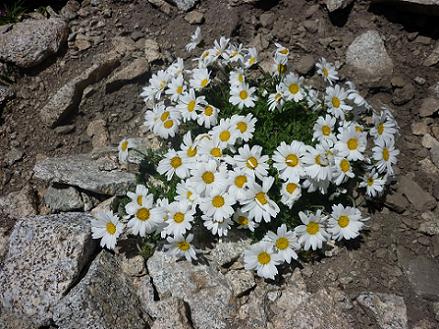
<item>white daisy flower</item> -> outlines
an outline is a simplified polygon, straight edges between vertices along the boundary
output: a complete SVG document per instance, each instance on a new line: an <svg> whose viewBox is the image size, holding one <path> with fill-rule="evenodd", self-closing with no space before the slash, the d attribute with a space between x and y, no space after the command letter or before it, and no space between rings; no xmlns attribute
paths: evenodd
<svg viewBox="0 0 439 329"><path fill-rule="evenodd" d="M291 259L297 259L298 257L296 250L300 247L297 241L297 238L294 232L288 230L285 224L283 224L277 228L277 233L271 232L273 231L268 231L264 239L266 241L272 244L272 245L277 252L279 257L290 265Z"/></svg>
<svg viewBox="0 0 439 329"><path fill-rule="evenodd" d="M185 257L187 261L195 260L197 259L196 252L195 248L193 247L191 243L193 239L193 234L189 234L186 238L182 235L178 235L174 237L167 237L167 243L164 247L170 255L178 257Z"/></svg>
<svg viewBox="0 0 439 329"><path fill-rule="evenodd" d="M286 57L275 57L274 60L274 62L271 69L271 74L276 77L281 77L287 72L288 68L288 58Z"/></svg>
<svg viewBox="0 0 439 329"><path fill-rule="evenodd" d="M175 108L171 107L167 107L165 111L160 115L159 120L156 120L153 130L155 134L165 139L170 137L174 137L178 130L180 123L180 117L179 113L175 111Z"/></svg>
<svg viewBox="0 0 439 329"><path fill-rule="evenodd" d="M228 183L228 180L225 172L226 170L225 168L220 166L215 160L209 160L206 162L199 162L195 164L194 169L191 170L191 180L194 184L196 191L200 195L204 192L208 193L215 188L219 189L226 188Z"/></svg>
<svg viewBox="0 0 439 329"><path fill-rule="evenodd" d="M189 204L193 206L197 204L199 200L199 196L196 190L194 183L190 180L186 180L177 184L176 189L177 195L175 196L175 200L180 202L185 201L189 203Z"/></svg>
<svg viewBox="0 0 439 329"><path fill-rule="evenodd" d="M301 190L301 186L299 182L299 178L297 177L293 177L282 184L281 193L281 202L287 206L291 209L295 202L300 199L301 195L302 195Z"/></svg>
<svg viewBox="0 0 439 329"><path fill-rule="evenodd" d="M235 200L239 201L246 197L246 192L248 188L253 182L254 178L249 175L243 170L238 168L234 168L234 170L228 172L228 177L229 181L228 184L229 188L228 192Z"/></svg>
<svg viewBox="0 0 439 329"><path fill-rule="evenodd" d="M164 214L162 208L153 208L153 194L148 194L144 197L142 197L142 201L141 205L130 203L125 206L125 210L128 215L132 218L128 221L127 226L129 228L129 232L134 235L138 235L144 238L148 234L152 233L161 222L162 222Z"/></svg>
<svg viewBox="0 0 439 329"><path fill-rule="evenodd" d="M345 157L349 160L355 161L365 159L363 154L365 151L367 142L366 133L361 132L352 125L347 128L344 128L338 136L339 141L335 144L335 148L340 154L340 155Z"/></svg>
<svg viewBox="0 0 439 329"><path fill-rule="evenodd" d="M227 146L234 145L236 141L237 135L237 131L232 127L232 123L230 118L225 118L227 119L221 119L219 125L213 127L211 133L214 139L218 140L220 148L226 148Z"/></svg>
<svg viewBox="0 0 439 329"><path fill-rule="evenodd" d="M266 177L262 179L262 187L254 181L247 192L245 199L241 201L242 207L242 212L248 212L250 218L254 220L259 223L263 218L266 223L271 222L271 217L275 218L280 210L277 204L268 196L268 192L270 189L274 181L274 177Z"/></svg>
<svg viewBox="0 0 439 329"><path fill-rule="evenodd" d="M95 219L91 223L92 239L101 239L100 244L101 247L105 247L108 249L114 249L116 245L118 237L120 236L123 230L124 226L119 220L118 216L111 211L103 212L105 211L100 211L95 213Z"/></svg>
<svg viewBox="0 0 439 329"><path fill-rule="evenodd" d="M397 156L400 152L394 146L394 140L389 140L386 142L377 140L375 145L372 149L373 154L372 156L375 161L377 161L376 165L375 165L379 173L384 173L384 172L393 176L394 170L392 166L397 163Z"/></svg>
<svg viewBox="0 0 439 329"><path fill-rule="evenodd" d="M180 75L172 79L168 86L168 89L166 89L165 94L170 96L170 98L173 102L177 102L182 95L186 92L186 87L184 83L184 79L182 75Z"/></svg>
<svg viewBox="0 0 439 329"><path fill-rule="evenodd" d="M331 179L322 180L314 179L310 177L309 177L303 181L301 185L303 189L306 189L308 193L312 193L318 191L319 191L320 194L324 195L328 193L328 189L331 183Z"/></svg>
<svg viewBox="0 0 439 329"><path fill-rule="evenodd" d="M273 162L274 161L273 165L279 172L279 176L283 179L288 179L296 177L300 178L304 176L305 173L302 164L302 160L306 152L306 148L305 144L299 141L294 141L287 145L284 141L278 146L272 157Z"/></svg>
<svg viewBox="0 0 439 329"><path fill-rule="evenodd" d="M345 207L341 204L332 206L332 212L329 218L328 223L328 231L332 236L332 238L339 241L343 239L348 240L353 239L359 236L359 231L362 229L364 225L363 221L368 220L362 218L361 213L357 208L349 207Z"/></svg>
<svg viewBox="0 0 439 329"><path fill-rule="evenodd" d="M321 58L319 62L316 65L317 69L317 73L320 75L331 85L335 82L339 80L338 74L335 68L332 64L327 62L325 58Z"/></svg>
<svg viewBox="0 0 439 329"><path fill-rule="evenodd" d="M143 202L143 200L147 198L149 192L147 187L143 185L139 184L136 187L135 192L131 192L129 191L128 190L127 195L131 200L125 207L132 207L136 206L138 207L142 206Z"/></svg>
<svg viewBox="0 0 439 329"><path fill-rule="evenodd" d="M229 81L231 88L236 87L238 87L245 83L245 77L244 72L242 69L238 69L230 72Z"/></svg>
<svg viewBox="0 0 439 329"><path fill-rule="evenodd" d="M168 217L167 222L168 224L165 229L167 235L175 235L173 236L183 235L192 228L192 221L194 220L195 210L189 203L182 201L184 202L172 202L168 207Z"/></svg>
<svg viewBox="0 0 439 329"><path fill-rule="evenodd" d="M383 142L387 142L394 139L396 134L398 130L398 127L390 111L386 110L377 115L375 112L372 117L374 123L374 127L372 127L370 131L370 135L374 137L376 144L378 141Z"/></svg>
<svg viewBox="0 0 439 329"><path fill-rule="evenodd" d="M199 154L202 156L213 159L218 160L222 159L224 155L223 152L224 147L221 146L221 142L218 137L213 136L209 136L209 138L203 138L199 143Z"/></svg>
<svg viewBox="0 0 439 329"><path fill-rule="evenodd" d="M213 219L210 217L206 215L202 215L203 223L204 226L214 235L218 235L219 237L226 236L227 236L228 232L228 231L231 227L232 221L230 217L217 220Z"/></svg>
<svg viewBox="0 0 439 329"><path fill-rule="evenodd" d="M251 149L248 144L246 144L238 149L238 153L233 158L236 166L241 169L252 177L257 177L262 180L262 178L266 177L268 174L269 165L266 163L270 158L266 155L261 155L262 151L262 147L258 145L253 145Z"/></svg>
<svg viewBox="0 0 439 329"><path fill-rule="evenodd" d="M206 104L198 115L197 120L198 125L203 126L208 129L213 126L217 124L217 119L219 110L215 107L209 104Z"/></svg>
<svg viewBox="0 0 439 329"><path fill-rule="evenodd" d="M244 262L246 270L256 270L258 275L264 278L274 279L274 278L278 273L276 266L281 263L281 259L274 251L271 243L265 242L259 242L252 245L244 252Z"/></svg>
<svg viewBox="0 0 439 329"><path fill-rule="evenodd" d="M216 40L214 42L214 49L216 58L218 58L223 57L223 56L225 53L229 43L230 39L228 39L223 36L221 36L219 40L220 41Z"/></svg>
<svg viewBox="0 0 439 329"><path fill-rule="evenodd" d="M127 163L128 161L129 149L136 147L136 146L133 140L126 138L125 138L121 140L118 146L118 155L119 163Z"/></svg>
<svg viewBox="0 0 439 329"><path fill-rule="evenodd" d="M332 166L333 157L331 153L331 149L328 149L326 145L322 143L323 144L317 144L315 148L308 146L305 154L303 158L304 168L306 173L311 179L320 181L324 181L329 180L332 176Z"/></svg>
<svg viewBox="0 0 439 329"><path fill-rule="evenodd" d="M187 177L189 173L189 169L192 168L194 161L193 159L185 157L183 152L177 152L171 148L166 154L164 158L160 161L157 167L157 172L161 175L166 175L167 181L171 180L175 173L179 178L183 179Z"/></svg>
<svg viewBox="0 0 439 329"><path fill-rule="evenodd" d="M275 43L276 48L274 56L275 59L280 61L285 62L288 60L289 52L290 54L289 49L283 46L279 43Z"/></svg>
<svg viewBox="0 0 439 329"><path fill-rule="evenodd" d="M156 233L160 233L162 239L166 238L167 234L167 233L165 229L168 224L167 220L168 220L169 216L168 212L169 204L170 204L168 199L166 198L158 198L156 202L156 207L154 208L161 212L162 216L162 220L158 224L155 231Z"/></svg>
<svg viewBox="0 0 439 329"><path fill-rule="evenodd" d="M287 100L293 100L294 102L298 102L302 100L305 96L303 90L302 85L304 78L302 77L297 76L299 75L292 73L288 73L285 77L283 81L280 85L285 96Z"/></svg>
<svg viewBox="0 0 439 329"><path fill-rule="evenodd" d="M246 107L250 108L255 106L255 102L257 99L257 97L253 95L257 88L253 87L249 87L248 84L244 83L242 85L234 87L231 88L229 101L232 105L236 105L240 109L244 109L242 108Z"/></svg>
<svg viewBox="0 0 439 329"><path fill-rule="evenodd" d="M321 143L321 142L325 141L331 145L335 145L334 144L337 140L337 139L334 133L334 129L336 122L336 118L333 117L327 114L325 117L319 117L314 125L313 130L314 130L313 135L313 140L317 141Z"/></svg>
<svg viewBox="0 0 439 329"><path fill-rule="evenodd" d="M274 93L270 94L268 99L269 111L273 111L276 109L281 109L284 104L286 99L286 95L285 95L281 85L276 85L276 93Z"/></svg>
<svg viewBox="0 0 439 329"><path fill-rule="evenodd" d="M196 97L195 90L190 88L189 92L184 94L180 97L179 102L176 106L176 109L179 110L184 121L192 120L196 120L198 117L197 111L202 111L203 108L202 105L206 105L205 97L203 96Z"/></svg>
<svg viewBox="0 0 439 329"><path fill-rule="evenodd" d="M253 136L253 134L255 130L255 125L257 121L257 119L250 114L245 115L247 116L237 115L233 115L231 118L231 122L232 128L236 131L237 135L237 137L245 142L248 142Z"/></svg>
<svg viewBox="0 0 439 329"><path fill-rule="evenodd" d="M382 194L386 182L383 178L379 177L378 173L373 170L371 172L367 172L364 176L362 182L360 182L359 187L362 188L366 188L366 195L373 198Z"/></svg>
<svg viewBox="0 0 439 329"><path fill-rule="evenodd" d="M254 65L258 62L258 56L256 48L249 48L247 53L244 58L244 64L246 68L252 67Z"/></svg>
<svg viewBox="0 0 439 329"><path fill-rule="evenodd" d="M337 186L340 185L345 182L350 178L354 178L355 176L353 169L350 162L347 158L341 157L336 157L335 160L335 169L333 175L334 182Z"/></svg>
<svg viewBox="0 0 439 329"><path fill-rule="evenodd" d="M174 62L167 68L166 72L172 76L175 77L182 76L184 71L184 62L182 58L177 58L175 62Z"/></svg>
<svg viewBox="0 0 439 329"><path fill-rule="evenodd" d="M195 159L198 154L198 149L197 145L193 142L191 133L189 130L183 137L183 142L180 146L180 148L182 152L182 156L191 159Z"/></svg>
<svg viewBox="0 0 439 329"><path fill-rule="evenodd" d="M198 25L196 29L194 32L191 36L191 40L185 47L188 52L190 52L195 49L202 40L201 28Z"/></svg>
<svg viewBox="0 0 439 329"><path fill-rule="evenodd" d="M336 118L344 120L346 112L352 110L352 107L346 104L345 101L348 95L346 91L341 87L339 85L335 85L335 87L330 86L326 88L325 103L328 108L328 112L335 116Z"/></svg>
<svg viewBox="0 0 439 329"><path fill-rule="evenodd" d="M199 91L206 87L210 82L210 73L207 68L197 68L199 69L194 69L192 72L192 78L190 82L191 87L198 91Z"/></svg>
<svg viewBox="0 0 439 329"><path fill-rule="evenodd" d="M259 225L259 224L250 219L248 213L243 212L239 209L234 213L233 218L233 220L239 225L237 229L247 229L251 231L252 233Z"/></svg>
<svg viewBox="0 0 439 329"><path fill-rule="evenodd" d="M160 100L162 94L167 86L169 81L173 77L165 71L161 70L154 74L153 74L149 81L149 85L143 89L143 91L140 96L145 98L146 101Z"/></svg>
<svg viewBox="0 0 439 329"><path fill-rule="evenodd" d="M316 213L309 213L299 212L299 216L303 224L296 227L295 232L298 238L299 243L303 246L305 251L306 251L312 248L312 250L321 249L323 244L329 238L329 234L326 231L324 226L326 219L326 217L322 215L320 208Z"/></svg>
<svg viewBox="0 0 439 329"><path fill-rule="evenodd" d="M221 189L213 189L207 193L205 197L200 200L199 206L201 211L207 216L218 222L226 218L231 217L234 211L232 206L236 203L236 200L234 199L227 193L225 188Z"/></svg>
<svg viewBox="0 0 439 329"><path fill-rule="evenodd" d="M224 58L231 63L238 62L244 63L242 62L244 62L243 45L241 44L237 45L239 46L231 45L230 46L223 55Z"/></svg>

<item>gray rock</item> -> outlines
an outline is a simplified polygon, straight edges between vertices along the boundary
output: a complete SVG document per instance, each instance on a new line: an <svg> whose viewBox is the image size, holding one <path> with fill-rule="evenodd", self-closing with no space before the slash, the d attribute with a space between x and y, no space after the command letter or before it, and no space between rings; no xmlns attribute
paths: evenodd
<svg viewBox="0 0 439 329"><path fill-rule="evenodd" d="M439 81L437 82L432 84L429 89L430 93L437 98L439 98Z"/></svg>
<svg viewBox="0 0 439 329"><path fill-rule="evenodd" d="M1 85L0 86L0 107L4 105L10 99L14 96L14 94L11 89L5 86Z"/></svg>
<svg viewBox="0 0 439 329"><path fill-rule="evenodd" d="M421 215L421 217L424 221L420 224L419 229L419 231L423 233L431 236L435 235L439 235L439 217L435 214L431 212L426 212Z"/></svg>
<svg viewBox="0 0 439 329"><path fill-rule="evenodd" d="M202 24L204 21L205 20L204 15L203 13L197 10L193 10L185 15L184 19L190 24L194 25L197 24Z"/></svg>
<svg viewBox="0 0 439 329"><path fill-rule="evenodd" d="M87 135L92 138L92 143L93 149L97 149L106 147L109 144L110 138L107 127L107 125L106 121L102 119L98 119L91 122L89 124L86 131Z"/></svg>
<svg viewBox="0 0 439 329"><path fill-rule="evenodd" d="M424 59L423 65L426 66L433 66L439 63L439 44L425 60Z"/></svg>
<svg viewBox="0 0 439 329"><path fill-rule="evenodd" d="M259 18L260 24L261 22L262 27L270 29L272 28L276 18L274 13L272 12L264 12Z"/></svg>
<svg viewBox="0 0 439 329"><path fill-rule="evenodd" d="M5 161L8 166L12 166L15 163L19 161L23 158L24 154L24 152L18 148L12 147L7 153L5 157Z"/></svg>
<svg viewBox="0 0 439 329"><path fill-rule="evenodd" d="M48 325L53 312L53 308L76 281L94 251L96 244L92 241L90 231L90 221L92 217L83 213L68 213L60 215L40 216L24 218L17 223L12 231L8 252L4 261L4 266L0 270L0 301L4 309L28 320L38 326Z"/></svg>
<svg viewBox="0 0 439 329"><path fill-rule="evenodd" d="M346 61L349 66L360 75L365 75L364 80L373 82L374 83L378 83L383 80L389 79L392 76L394 67L393 62L387 52L383 41L379 33L376 31L371 30L366 32L355 38L347 50L346 57Z"/></svg>
<svg viewBox="0 0 439 329"><path fill-rule="evenodd" d="M186 313L187 306L183 300L176 298L171 297L164 300L161 300L155 303L155 307L157 312L155 315L155 319L153 324L152 329L192 329L192 327Z"/></svg>
<svg viewBox="0 0 439 329"><path fill-rule="evenodd" d="M399 247L397 251L398 261L413 289L416 295L429 299L435 300L435 301L439 300L439 265L432 259L425 256L415 255L405 248Z"/></svg>
<svg viewBox="0 0 439 329"><path fill-rule="evenodd" d="M324 0L325 4L328 9L329 12L333 12L337 10L343 9L350 5L353 1L354 0Z"/></svg>
<svg viewBox="0 0 439 329"><path fill-rule="evenodd" d="M401 88L396 88L394 91L392 99L393 104L398 105L402 105L407 103L414 98L416 91L415 87L411 83L407 83Z"/></svg>
<svg viewBox="0 0 439 329"><path fill-rule="evenodd" d="M428 97L423 100L423 101L419 109L419 115L422 117L427 117L431 116L439 111L439 99L438 99L434 97Z"/></svg>
<svg viewBox="0 0 439 329"><path fill-rule="evenodd" d="M99 81L110 74L120 63L119 56L114 53L111 53L106 56L74 78L63 86L52 96L44 107L40 111L40 116L43 122L47 125L54 127L58 125L77 109L81 101L84 89L91 84Z"/></svg>
<svg viewBox="0 0 439 329"><path fill-rule="evenodd" d="M435 144L433 144L430 150L430 155L432 162L436 165L434 166L439 167L439 145Z"/></svg>
<svg viewBox="0 0 439 329"><path fill-rule="evenodd" d="M109 79L106 83L106 92L113 91L121 87L125 84L129 83L146 75L149 71L149 65L147 61L141 58L136 59L128 65L115 72Z"/></svg>
<svg viewBox="0 0 439 329"><path fill-rule="evenodd" d="M21 68L29 68L38 65L50 56L57 53L59 49L67 39L68 33L68 26L64 21L58 18L51 18L44 20L26 20L22 22L16 23L6 30L0 33L0 60L12 63Z"/></svg>
<svg viewBox="0 0 439 329"><path fill-rule="evenodd" d="M241 232L230 232L230 234L214 244L212 249L210 251L206 256L213 266L221 267L230 263L238 259L241 255L251 244L251 240Z"/></svg>
<svg viewBox="0 0 439 329"><path fill-rule="evenodd" d="M82 210L84 206L80 193L73 187L59 187L49 186L44 196L44 201L46 205L50 208L53 213L73 211L76 210Z"/></svg>
<svg viewBox="0 0 439 329"><path fill-rule="evenodd" d="M254 279L254 274L250 271L243 269L239 270L232 270L228 271L225 275L226 279L229 281L234 293L234 297L239 297L243 295L256 286Z"/></svg>
<svg viewBox="0 0 439 329"><path fill-rule="evenodd" d="M144 52L145 58L150 64L163 58L160 52L160 48L158 43L155 40L151 39L146 39L145 41L144 48Z"/></svg>
<svg viewBox="0 0 439 329"><path fill-rule="evenodd" d="M15 218L19 218L34 215L36 214L35 201L34 197L34 193L32 189L28 184L20 190L16 192L12 192L5 196L0 198L0 213L4 213L10 216Z"/></svg>
<svg viewBox="0 0 439 329"><path fill-rule="evenodd" d="M424 121L421 121L417 122L413 122L411 125L411 130L414 135L418 136L422 136L428 133L430 133L430 129L426 122Z"/></svg>
<svg viewBox="0 0 439 329"><path fill-rule="evenodd" d="M177 8L183 11L188 11L193 8L195 7L195 5L200 1L198 0L169 0L169 2L170 2L176 6L177 6Z"/></svg>
<svg viewBox="0 0 439 329"><path fill-rule="evenodd" d="M406 210L407 206L407 199L403 196L401 192L394 192L394 193L386 195L385 204L388 208L393 210L398 213L402 213Z"/></svg>
<svg viewBox="0 0 439 329"><path fill-rule="evenodd" d="M421 211L424 211L429 209L433 209L436 205L436 200L427 192L422 189L417 183L407 176L401 176L399 180L399 185L398 190L405 195L412 205L417 209Z"/></svg>
<svg viewBox="0 0 439 329"><path fill-rule="evenodd" d="M37 161L33 169L35 177L44 181L54 183L64 184L78 187L84 190L106 195L124 195L126 191L134 187L136 183L136 179L134 174L118 170L115 160L108 158L93 159L90 155L82 154L82 155L48 158L43 160Z"/></svg>
<svg viewBox="0 0 439 329"><path fill-rule="evenodd" d="M315 65L315 60L313 56L311 55L306 55L299 59L299 61L295 64L295 68L299 74L304 75L305 75L312 71Z"/></svg>
<svg viewBox="0 0 439 329"><path fill-rule="evenodd" d="M362 292L357 298L357 302L372 313L377 322L378 326L382 329L408 329L408 323L406 306L403 298L399 296L389 294L368 292Z"/></svg>
<svg viewBox="0 0 439 329"><path fill-rule="evenodd" d="M58 304L54 310L53 319L55 324L59 327L65 329L90 328L98 329L115 328L129 328L138 329L148 328L147 322L148 318L143 314L140 303L141 303L131 283L121 270L120 265L116 258L106 251L102 251L91 264L87 273L81 281L69 291L69 292Z"/></svg>
<svg viewBox="0 0 439 329"><path fill-rule="evenodd" d="M172 6L169 4L164 0L148 0L149 3L155 7L157 7L159 10L168 15L170 14L172 10Z"/></svg>
<svg viewBox="0 0 439 329"><path fill-rule="evenodd" d="M230 327L228 320L236 310L236 303L233 297L233 291L228 282L222 274L211 267L204 265L195 265L185 261L176 262L175 257L170 257L160 251L156 251L152 257L148 259L147 265L148 270L158 294L161 299L169 297L174 297L182 299L190 306L190 312L194 328L200 328L221 329Z"/></svg>
<svg viewBox="0 0 439 329"><path fill-rule="evenodd" d="M439 146L439 141L437 141L434 137L427 133L422 138L421 143L425 148L430 149L434 146Z"/></svg>

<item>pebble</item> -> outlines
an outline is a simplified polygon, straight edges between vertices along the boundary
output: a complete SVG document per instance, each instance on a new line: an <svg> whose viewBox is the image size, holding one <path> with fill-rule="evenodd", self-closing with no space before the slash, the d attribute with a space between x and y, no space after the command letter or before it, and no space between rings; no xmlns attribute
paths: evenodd
<svg viewBox="0 0 439 329"><path fill-rule="evenodd" d="M205 20L204 14L200 11L196 10L193 10L185 15L184 19L191 25L202 24Z"/></svg>

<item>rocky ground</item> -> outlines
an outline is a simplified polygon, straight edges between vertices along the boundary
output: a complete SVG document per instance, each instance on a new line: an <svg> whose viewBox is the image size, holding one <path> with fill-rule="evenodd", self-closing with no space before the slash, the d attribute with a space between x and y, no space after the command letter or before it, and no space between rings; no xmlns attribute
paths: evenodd
<svg viewBox="0 0 439 329"><path fill-rule="evenodd" d="M0 87L0 187L0 328L347 328L404 328L431 329L439 327L439 220L437 206L439 198L439 24L439 0L368 1L330 0L263 1L253 0L136 0L132 1L86 0L79 2L72 0L44 15L34 13L15 26L0 26L0 77L7 76L9 83ZM98 207L108 207L113 194L121 194L135 183L135 176L118 167L114 145L124 136L138 137L142 143L160 148L159 142L140 129L145 106L138 94L152 72L177 56L188 57L183 49L196 25L201 25L206 45L222 35L256 46L263 58L269 56L275 40L290 48L295 69L312 80L314 62L322 56L337 64L342 74L359 83L362 94L377 108L384 106L391 108L401 126L399 177L383 204L363 211L371 217L368 229L358 242L335 246L318 260L297 263L286 269L276 282L265 281L244 270L239 254L250 241L238 235L205 250L205 259L198 265L176 262L159 251L146 261L136 253L136 241L124 240L113 254L98 249L89 234L89 212Z"/></svg>

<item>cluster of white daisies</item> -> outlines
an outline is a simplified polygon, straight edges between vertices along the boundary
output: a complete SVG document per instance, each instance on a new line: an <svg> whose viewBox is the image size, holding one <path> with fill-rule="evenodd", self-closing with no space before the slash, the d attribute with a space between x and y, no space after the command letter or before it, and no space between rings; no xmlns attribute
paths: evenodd
<svg viewBox="0 0 439 329"><path fill-rule="evenodd" d="M127 192L130 200L125 209L127 215L124 219L129 233L142 236L156 232L168 241L165 247L171 254L191 260L197 258L197 252L192 243L193 236L190 232L197 221L214 235L224 237L233 227L253 231L261 224L275 221L280 211L279 203L283 204L286 212L306 193L316 192L331 198L347 192L347 183L356 182L369 198L382 194L386 185L394 174L393 165L399 152L394 145L398 127L391 113L387 110L372 115L372 120L367 126L360 123L360 118L373 110L355 89L352 83L341 84L335 67L323 59L317 64L317 73L328 83L323 95L303 83L305 79L287 70L289 50L277 43L273 61L272 80L277 85L271 93L251 85L248 73L258 61L256 49L230 43L229 39L223 37L211 48L202 52L194 69L186 69L182 59L153 75L142 94L146 101L155 101L155 106L145 114L145 127L157 135L165 139L184 133L182 143L178 149L169 149L156 169L168 181L177 181L175 200L163 198L156 200L144 185L138 185L135 192ZM322 248L324 241L357 238L366 220L357 208L335 203L330 210L300 211L298 215L302 225L289 229L285 224L279 225L276 232L268 231L262 241L253 244L244 254L245 268L255 270L263 278L274 278L281 263L297 259L297 251ZM252 113L255 101L266 101L267 111L280 111L286 102L302 102L304 110L315 111L320 115L313 126L313 146L297 140L281 142L273 154L265 154L261 146L252 144L252 137L257 127L257 119ZM113 213L100 213L92 229L94 238L101 238L101 245L112 249L126 225ZM229 102L236 107L238 114L221 118L221 109L209 103L205 96L204 90L227 83L221 75L227 74L230 93ZM124 139L119 146L119 157L122 162L127 160L129 149L135 147L130 139ZM194 121L206 131L197 135L182 131L185 122ZM198 29L186 48L192 51L201 39ZM273 196L273 184L276 178L279 182L280 197ZM372 142L371 151L366 148Z"/></svg>

